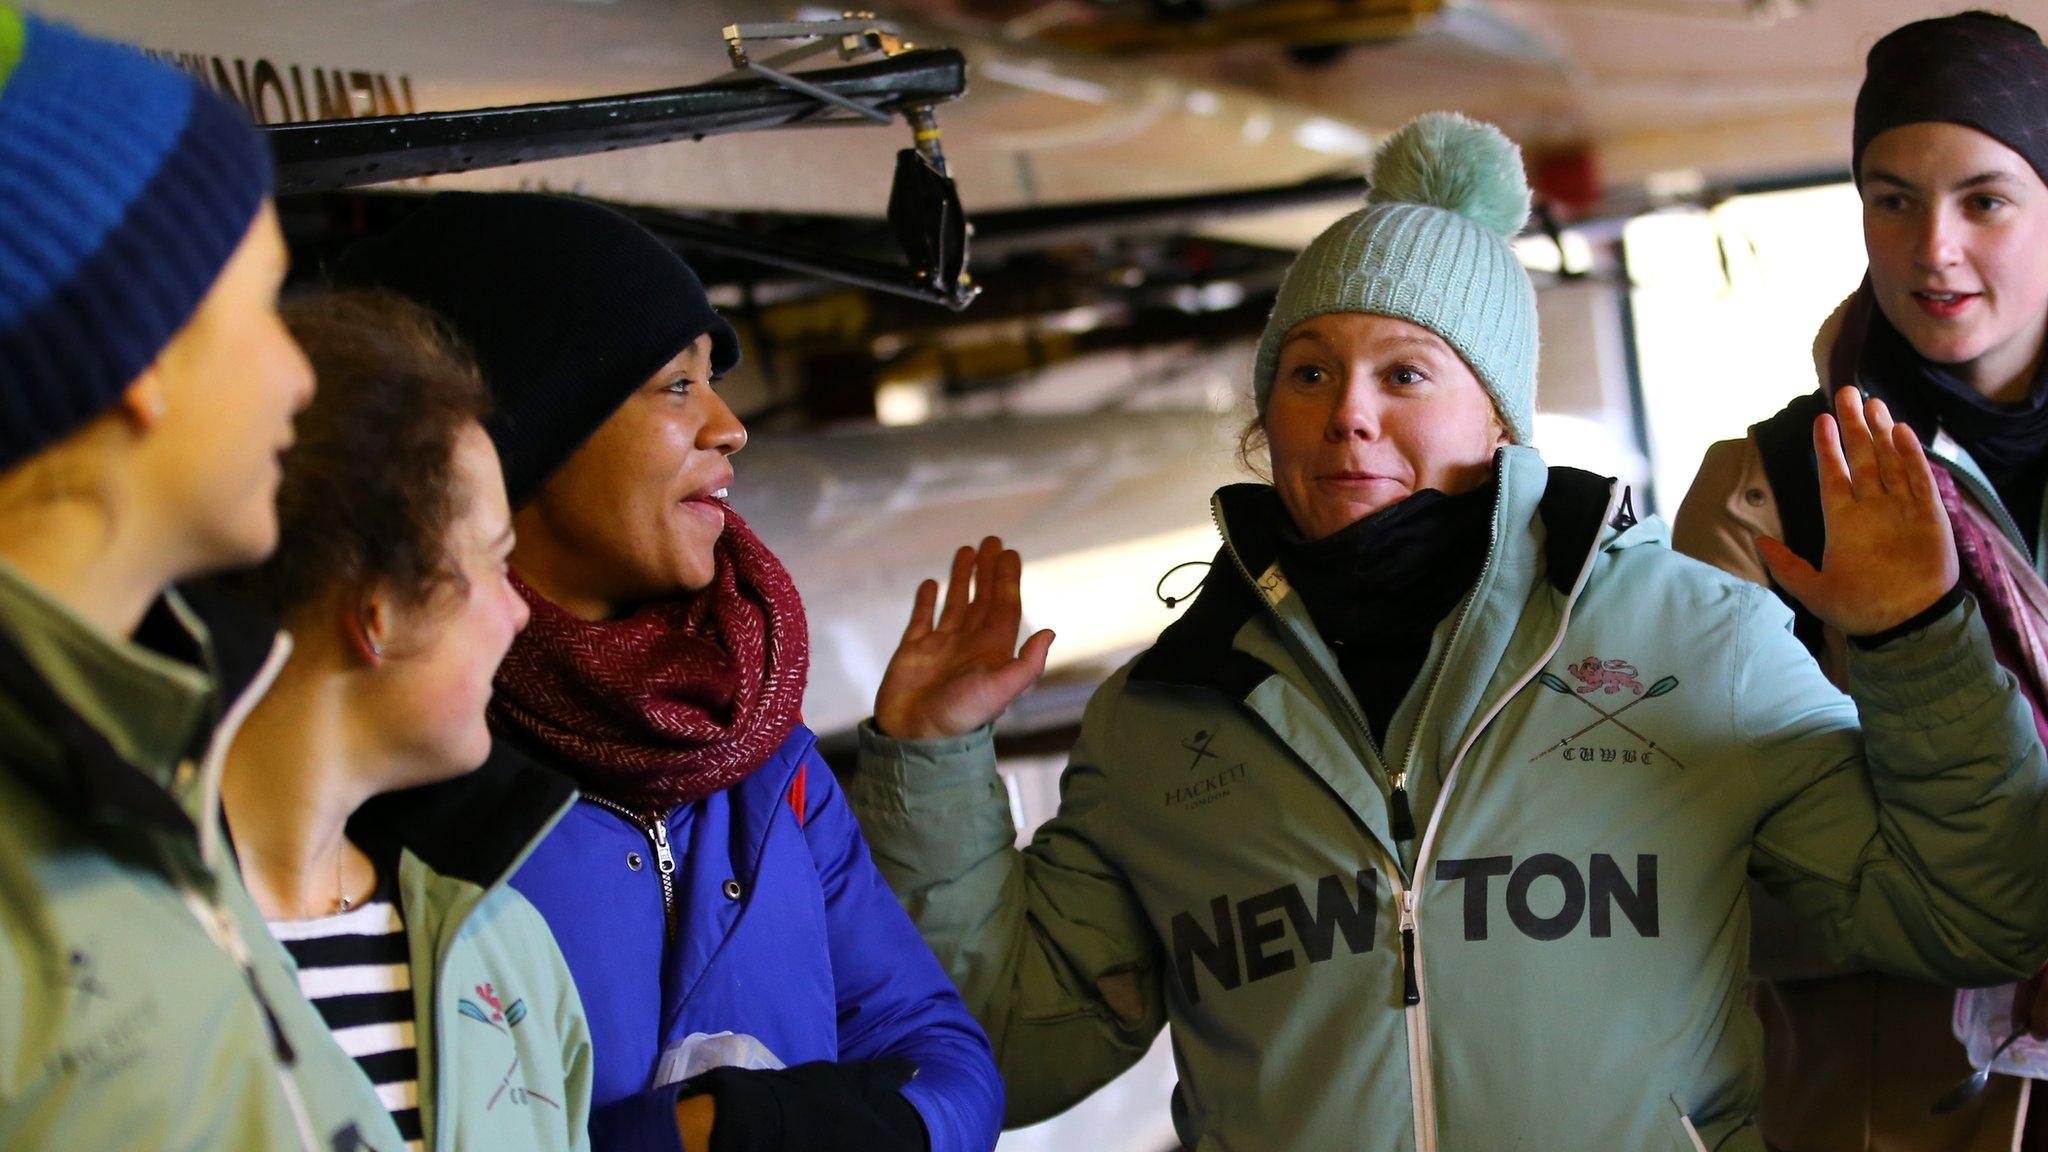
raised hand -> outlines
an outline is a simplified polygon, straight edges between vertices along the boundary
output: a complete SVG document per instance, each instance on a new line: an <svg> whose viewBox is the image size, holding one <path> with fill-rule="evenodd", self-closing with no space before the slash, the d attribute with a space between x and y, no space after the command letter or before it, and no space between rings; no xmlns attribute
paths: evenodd
<svg viewBox="0 0 2048 1152"><path fill-rule="evenodd" d="M1758 537L1759 552L1776 582L1824 622L1851 636L1879 634L1913 618L1943 597L1958 579L1958 562L1949 522L1934 484L1930 466L1918 438L1907 425L1896 423L1881 400L1865 400L1856 388L1842 388L1835 396L1835 414L1817 417L1814 429L1826 542L1818 571L1775 538Z"/></svg>
<svg viewBox="0 0 2048 1152"><path fill-rule="evenodd" d="M943 606L933 620L939 592L938 581L925 580L917 590L910 620L878 690L874 723L885 734L898 739L930 739L962 735L994 720L1042 674L1054 633L1047 630L1032 635L1019 650L1016 642L1021 622L1021 559L1017 552L1003 549L999 538L987 537L978 549L962 547L955 555Z"/></svg>

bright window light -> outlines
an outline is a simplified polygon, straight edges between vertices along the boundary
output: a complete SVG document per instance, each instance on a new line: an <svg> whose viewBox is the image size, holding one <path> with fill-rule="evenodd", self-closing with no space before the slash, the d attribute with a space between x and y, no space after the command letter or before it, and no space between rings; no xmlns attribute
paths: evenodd
<svg viewBox="0 0 2048 1152"><path fill-rule="evenodd" d="M1558 413L1538 412L1535 417L1532 443L1547 463L1582 468L1601 475L1628 478L1640 477L1645 472L1645 462L1639 452L1627 442L1625 429L1588 417Z"/></svg>
<svg viewBox="0 0 2048 1152"><path fill-rule="evenodd" d="M1316 115L1297 124L1293 132L1293 141L1300 147L1331 155L1350 157L1360 157L1370 154L1373 140L1364 132L1350 125Z"/></svg>
<svg viewBox="0 0 2048 1152"><path fill-rule="evenodd" d="M1637 218L1625 230L1636 345L1658 511L1671 516L1695 476L1704 451L1715 441L1743 437L1749 427L1818 385L1811 349L1821 323L1859 283L1865 269L1860 203L1847 183L1801 190L1736 197L1709 211L1660 212Z"/></svg>
<svg viewBox="0 0 2048 1152"><path fill-rule="evenodd" d="M1161 604L1154 591L1160 576L1182 561L1209 559L1219 546L1214 528L1201 526L1063 554L1025 563L1021 582L1029 629L1052 628L1059 636L1055 650L1061 663L1073 663L1136 651L1148 645L1177 613ZM1199 570L1183 570L1167 593L1185 592L1201 574Z"/></svg>
<svg viewBox="0 0 2048 1152"><path fill-rule="evenodd" d="M1541 234L1529 234L1516 237L1511 242L1511 248L1522 265L1530 271L1556 273L1563 270L1563 256L1558 244L1549 237Z"/></svg>
<svg viewBox="0 0 2048 1152"><path fill-rule="evenodd" d="M885 382L877 388L875 399L876 418L879 423L886 426L904 426L924 423L932 417L934 406L933 391L929 384L921 382Z"/></svg>

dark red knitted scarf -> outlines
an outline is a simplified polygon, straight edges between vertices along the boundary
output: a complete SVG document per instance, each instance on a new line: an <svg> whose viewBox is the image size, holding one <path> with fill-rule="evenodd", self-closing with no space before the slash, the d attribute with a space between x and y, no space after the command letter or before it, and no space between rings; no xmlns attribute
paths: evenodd
<svg viewBox="0 0 2048 1152"><path fill-rule="evenodd" d="M798 723L808 667L808 636L802 605L788 572L738 515L727 508L725 528L716 545L716 574L709 588L686 597L644 606L621 619L593 623L575 617L514 576L515 586L531 608L531 622L511 648L496 677L492 719L562 758L584 791L642 813L661 813L732 786L765 763Z"/></svg>

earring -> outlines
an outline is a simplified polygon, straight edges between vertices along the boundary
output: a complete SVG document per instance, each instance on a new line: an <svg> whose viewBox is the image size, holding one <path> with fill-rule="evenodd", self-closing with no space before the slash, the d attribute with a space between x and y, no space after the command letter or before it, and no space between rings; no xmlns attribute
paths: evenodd
<svg viewBox="0 0 2048 1152"><path fill-rule="evenodd" d="M380 642L375 639L365 636L364 641L369 653L373 658L380 659L384 657L384 650Z"/></svg>

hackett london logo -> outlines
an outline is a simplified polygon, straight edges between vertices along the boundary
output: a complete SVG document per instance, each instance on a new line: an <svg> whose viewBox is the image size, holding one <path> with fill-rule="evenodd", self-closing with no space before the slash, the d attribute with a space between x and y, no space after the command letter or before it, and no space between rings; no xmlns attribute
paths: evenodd
<svg viewBox="0 0 2048 1152"><path fill-rule="evenodd" d="M1673 754L1620 716L1643 704L1670 694L1681 685L1677 676L1665 676L1644 687L1637 667L1629 661L1588 656L1567 666L1566 671L1577 682L1576 686L1546 670L1538 678L1543 688L1578 701L1598 717L1530 758L1532 763L1560 753L1566 761L1640 764L1649 765L1661 759L1682 770L1684 766ZM1610 726L1633 739L1633 747L1586 741L1585 737L1602 732ZM1611 709L1594 700L1623 695L1634 697Z"/></svg>
<svg viewBox="0 0 2048 1152"><path fill-rule="evenodd" d="M1227 798L1234 787L1245 780L1247 769L1243 761L1224 767L1224 755L1211 749L1216 734L1206 730L1198 730L1180 743L1182 748L1192 756L1185 770L1191 774L1198 772L1205 773L1198 778L1165 790L1164 806L1188 811Z"/></svg>
<svg viewBox="0 0 2048 1152"><path fill-rule="evenodd" d="M69 953L64 982L79 994L82 1003L93 1001L110 1001L111 997L106 987L98 977L95 963L90 955L82 950L75 949Z"/></svg>

